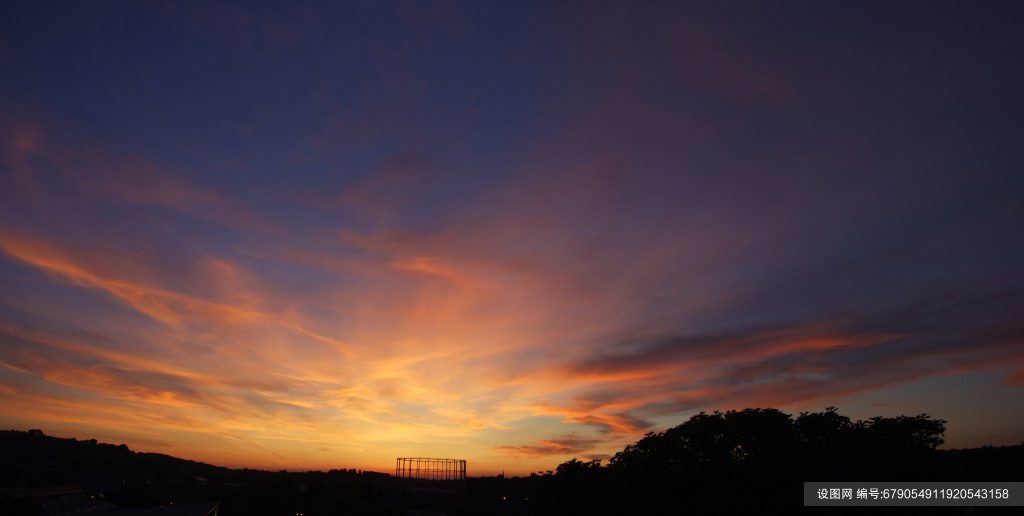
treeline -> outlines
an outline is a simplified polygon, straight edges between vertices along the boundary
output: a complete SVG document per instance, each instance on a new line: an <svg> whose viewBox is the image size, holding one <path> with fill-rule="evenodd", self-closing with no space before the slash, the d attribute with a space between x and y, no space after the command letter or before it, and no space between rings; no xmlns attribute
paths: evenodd
<svg viewBox="0 0 1024 516"><path fill-rule="evenodd" d="M651 433L615 455L605 467L598 461L585 462L574 459L559 465L547 483L540 483L538 493L550 514L671 514L683 508L689 514L756 513L787 513L802 506L802 486L804 481L856 481L877 483L895 481L1024 481L1024 446L947 451L935 449L944 442L945 421L925 414L853 421L831 407L820 413L801 413L795 418L776 409L755 409L697 414L683 424L659 433ZM958 509L927 508L932 513L960 514Z"/></svg>

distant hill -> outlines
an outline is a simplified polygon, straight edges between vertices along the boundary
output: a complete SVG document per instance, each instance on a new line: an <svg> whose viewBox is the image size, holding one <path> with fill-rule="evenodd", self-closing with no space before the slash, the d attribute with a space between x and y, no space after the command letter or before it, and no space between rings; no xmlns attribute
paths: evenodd
<svg viewBox="0 0 1024 516"><path fill-rule="evenodd" d="M95 439L83 440L46 436L41 430L19 431L0 431L0 488L24 488L73 485L81 487L84 493L123 507L149 507L173 504L221 502L220 516L321 514L372 514L381 504L380 499L390 493L391 476L384 473L358 471L354 469L336 469L326 472L277 472L249 469L231 469L157 453L134 452L125 445L98 443Z"/></svg>
<svg viewBox="0 0 1024 516"><path fill-rule="evenodd" d="M26 432L11 430L0 432L0 487L36 487L71 484L121 484L157 481L161 482L174 481L181 483L193 483L196 476L211 478L225 477L232 470L199 462L182 459L163 454L134 452L124 444L119 445L99 443L94 439L84 440L58 438L44 435L40 429Z"/></svg>

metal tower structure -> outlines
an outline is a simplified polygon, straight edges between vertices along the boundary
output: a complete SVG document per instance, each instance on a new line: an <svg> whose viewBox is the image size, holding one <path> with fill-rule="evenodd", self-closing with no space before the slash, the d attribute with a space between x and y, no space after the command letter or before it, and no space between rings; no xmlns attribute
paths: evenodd
<svg viewBox="0 0 1024 516"><path fill-rule="evenodd" d="M403 480L410 489L417 485L420 490L426 489L450 491L452 495L462 499L465 495L466 471L466 461L457 459L423 458L398 458L396 462L396 477Z"/></svg>

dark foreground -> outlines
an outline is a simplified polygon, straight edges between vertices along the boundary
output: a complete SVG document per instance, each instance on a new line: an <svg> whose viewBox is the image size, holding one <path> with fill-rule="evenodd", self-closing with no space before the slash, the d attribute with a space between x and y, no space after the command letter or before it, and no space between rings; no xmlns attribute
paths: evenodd
<svg viewBox="0 0 1024 516"><path fill-rule="evenodd" d="M775 409L748 409L723 413L701 414L674 428L644 438L615 455L607 465L573 459L548 472L527 477L472 477L466 480L466 499L458 500L427 490L411 492L389 474L341 469L324 472L276 472L227 469L159 454L132 452L127 446L49 437L39 432L0 431L0 489L71 485L79 486L85 495L119 507L136 508L219 502L219 516L295 516L446 514L544 515L549 514L792 514L796 512L831 512L826 508L803 508L801 497L803 481L1024 481L1024 445L940 451L945 422L926 415L853 421L831 409L818 413L803 413L794 418ZM46 516L41 498L7 495L0 498L0 516ZM884 513L959 514L1024 514L1024 508L881 508Z"/></svg>

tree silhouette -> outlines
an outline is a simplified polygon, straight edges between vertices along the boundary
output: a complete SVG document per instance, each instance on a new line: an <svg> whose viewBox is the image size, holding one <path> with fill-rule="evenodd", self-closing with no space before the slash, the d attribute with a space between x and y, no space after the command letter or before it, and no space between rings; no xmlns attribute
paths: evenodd
<svg viewBox="0 0 1024 516"><path fill-rule="evenodd" d="M775 408L755 408L696 414L682 424L659 433L651 432L614 455L605 469L597 461L583 462L573 458L556 469L558 507L580 507L580 496L599 501L597 512L673 513L683 506L691 513L747 511L772 512L776 508L784 512L801 505L803 481L870 480L874 481L929 480L937 475L938 446L944 443L945 421L925 414L853 421L831 406L821 412L804 412L795 418ZM580 484L587 481L602 487L596 492ZM765 505L766 499L783 503L777 506Z"/></svg>

